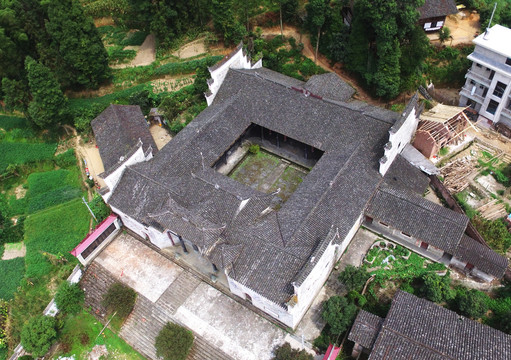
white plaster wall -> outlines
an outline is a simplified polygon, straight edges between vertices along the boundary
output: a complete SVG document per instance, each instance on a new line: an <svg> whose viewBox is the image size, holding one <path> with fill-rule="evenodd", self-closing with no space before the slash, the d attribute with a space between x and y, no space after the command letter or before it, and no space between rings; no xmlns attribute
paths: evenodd
<svg viewBox="0 0 511 360"><path fill-rule="evenodd" d="M495 277L479 270L480 269L474 268L470 271L471 275L475 276L485 281L490 282L494 280L495 278Z"/></svg>
<svg viewBox="0 0 511 360"><path fill-rule="evenodd" d="M163 233L152 227L148 227L147 230L148 235L151 242L152 243L160 248L160 249L173 246L172 245L172 243L165 231Z"/></svg>
<svg viewBox="0 0 511 360"><path fill-rule="evenodd" d="M229 59L218 68L212 71L210 69L210 74L213 81L209 86L209 88L211 95L206 97L207 102L208 106L212 103L228 72L229 68L236 69L247 69L258 68L262 67L262 60L258 61L252 68L251 63L249 58L243 54L243 48L241 47L237 52L233 53Z"/></svg>
<svg viewBox="0 0 511 360"><path fill-rule="evenodd" d="M391 165L395 158L411 140L417 128L418 122L415 109L412 110L402 125L395 133L389 132L389 140L392 144L392 148L388 150L386 148L384 154L387 160L384 164L380 163L380 167L379 172L383 176Z"/></svg>
<svg viewBox="0 0 511 360"><path fill-rule="evenodd" d="M141 145L134 154L129 158L117 169L111 174L103 179L110 190L110 191L102 197L106 203L111 195L112 195L113 191L121 178L126 166L132 165L152 158L152 153L146 158L144 154L142 146Z"/></svg>
<svg viewBox="0 0 511 360"><path fill-rule="evenodd" d="M267 299L259 294L236 281L231 278L227 275L230 291L234 294L244 299L247 299L246 294L250 296L252 300L252 304L263 311L286 325L290 327L294 327L293 316L284 309L278 305Z"/></svg>

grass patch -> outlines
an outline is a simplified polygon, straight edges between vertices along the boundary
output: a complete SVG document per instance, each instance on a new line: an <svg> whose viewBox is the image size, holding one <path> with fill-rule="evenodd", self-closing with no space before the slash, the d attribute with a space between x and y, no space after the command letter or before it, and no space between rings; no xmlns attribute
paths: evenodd
<svg viewBox="0 0 511 360"><path fill-rule="evenodd" d="M30 124L28 120L24 118L20 117L1 115L0 116L0 128L6 131L9 131L15 129L20 129L29 128Z"/></svg>
<svg viewBox="0 0 511 360"><path fill-rule="evenodd" d="M228 176L239 182L252 187L257 188L260 182L262 182L266 176L270 174L273 169L277 166L280 160L278 157L261 150L255 154L249 153L244 158Z"/></svg>
<svg viewBox="0 0 511 360"><path fill-rule="evenodd" d="M65 203L39 212L28 217L25 221L25 244L27 249L26 260L28 278L39 277L50 273L53 263L66 260L74 264L77 260L68 253L78 244L89 231L90 214L85 206L79 198ZM42 255L47 252L51 255Z"/></svg>
<svg viewBox="0 0 511 360"><path fill-rule="evenodd" d="M29 143L7 142L0 142L0 154L3 154L0 158L0 173L4 173L10 164L16 165L20 165L38 161L48 160L53 158L56 148L56 144L52 143Z"/></svg>
<svg viewBox="0 0 511 360"><path fill-rule="evenodd" d="M20 284L25 272L25 263L24 258L16 258L8 260L0 260L0 299L11 300L14 296L14 294Z"/></svg>
<svg viewBox="0 0 511 360"><path fill-rule="evenodd" d="M27 180L29 190L27 196L27 211L29 214L60 204L64 203L80 196L81 192L81 185L79 179L78 169L76 166L71 170L61 169L48 172L38 173L34 173L29 176Z"/></svg>
<svg viewBox="0 0 511 360"><path fill-rule="evenodd" d="M5 250L8 251L17 251L22 250L23 246L23 243L21 242L17 242L19 243L6 243L5 246Z"/></svg>
<svg viewBox="0 0 511 360"><path fill-rule="evenodd" d="M141 360L145 359L108 328L101 335L100 332L104 326L92 315L84 311L74 316L68 316L61 331L60 352L56 355L63 356L73 356L77 359L86 359L88 354L95 345L105 345L109 353L106 359Z"/></svg>

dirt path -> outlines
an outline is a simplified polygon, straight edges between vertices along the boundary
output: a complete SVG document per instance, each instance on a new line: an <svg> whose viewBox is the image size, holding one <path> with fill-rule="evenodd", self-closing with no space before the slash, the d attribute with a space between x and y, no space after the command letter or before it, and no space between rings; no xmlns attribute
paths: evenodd
<svg viewBox="0 0 511 360"><path fill-rule="evenodd" d="M121 64L110 66L115 69L120 69L129 67L144 66L149 65L156 60L156 50L155 45L156 47L155 37L152 33L146 37L146 38L142 44L138 49L137 53L134 59L129 63L125 64Z"/></svg>
<svg viewBox="0 0 511 360"><path fill-rule="evenodd" d="M330 72L335 72L343 80L352 86L356 91L354 98L376 106L383 106L388 103L372 98L361 86L358 85L356 78L346 72L340 64L330 65L330 61L322 54L318 53L317 65ZM315 47L311 44L309 36L305 34L301 34L296 27L285 25L283 31L284 36L288 37L292 37L296 39L298 43L304 43L303 55L312 60L314 60ZM281 34L280 25L268 28L263 28L262 33L263 37L268 36L276 36Z"/></svg>
<svg viewBox="0 0 511 360"><path fill-rule="evenodd" d="M166 129L161 126L154 124L150 126L149 130L157 146L158 150L161 150L172 138L172 137L166 130Z"/></svg>
<svg viewBox="0 0 511 360"><path fill-rule="evenodd" d="M172 54L173 55L181 59L184 59L192 57L206 53L207 51L205 44L205 37L198 39L186 44Z"/></svg>

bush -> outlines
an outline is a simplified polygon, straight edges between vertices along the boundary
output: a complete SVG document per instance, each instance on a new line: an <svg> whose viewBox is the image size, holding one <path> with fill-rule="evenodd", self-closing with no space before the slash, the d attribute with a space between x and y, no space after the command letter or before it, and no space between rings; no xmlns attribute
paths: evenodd
<svg viewBox="0 0 511 360"><path fill-rule="evenodd" d="M25 350L31 353L35 356L40 357L46 354L57 336L56 327L56 320L52 317L40 315L32 318L24 325L21 334L21 343Z"/></svg>
<svg viewBox="0 0 511 360"><path fill-rule="evenodd" d="M128 316L131 312L134 306L136 298L137 293L132 289L120 283L114 283L109 287L108 291L104 295L102 304L110 313L117 312L117 314L120 318L124 318Z"/></svg>
<svg viewBox="0 0 511 360"><path fill-rule="evenodd" d="M354 319L357 312L357 307L353 304L348 302L348 300L344 297L337 296L333 296L323 305L322 317L330 327L330 330L333 335L339 335L346 331L351 324Z"/></svg>
<svg viewBox="0 0 511 360"><path fill-rule="evenodd" d="M18 360L33 360L35 359L31 356L29 355L25 355L20 357L19 356Z"/></svg>
<svg viewBox="0 0 511 360"><path fill-rule="evenodd" d="M423 290L423 295L429 300L438 303L451 300L456 296L455 292L451 288L451 280L448 275L444 276L440 276L434 273L426 273L422 278L424 283Z"/></svg>
<svg viewBox="0 0 511 360"><path fill-rule="evenodd" d="M464 288L459 288L455 300L456 307L461 314L474 319L478 319L485 315L488 310L488 306L487 301L488 296L480 291L474 289L468 290Z"/></svg>
<svg viewBox="0 0 511 360"><path fill-rule="evenodd" d="M511 235L507 229L504 221L500 219L493 220L493 221L484 219L476 216L471 220L473 224L481 235L487 242L490 247L497 252L505 255L507 251L511 245Z"/></svg>
<svg viewBox="0 0 511 360"><path fill-rule="evenodd" d="M84 291L80 288L79 284L72 284L65 280L59 287L56 293L55 297L55 301L58 309L64 313L73 314L77 314L82 308L82 304L84 300Z"/></svg>
<svg viewBox="0 0 511 360"><path fill-rule="evenodd" d="M360 292L365 283L370 276L365 269L359 268L352 265L347 265L345 269L339 274L338 280L346 286L348 292L355 290Z"/></svg>
<svg viewBox="0 0 511 360"><path fill-rule="evenodd" d="M193 344L194 338L192 332L176 324L171 323L167 323L157 336L155 342L156 353L158 357L161 357L165 360L185 360Z"/></svg>
<svg viewBox="0 0 511 360"><path fill-rule="evenodd" d="M98 223L104 220L110 215L111 211L110 209L105 203L100 195L96 193L93 198L91 202L89 202L89 206L96 217L98 222Z"/></svg>
<svg viewBox="0 0 511 360"><path fill-rule="evenodd" d="M74 149L68 149L67 151L56 156L55 161L55 163L58 167L63 168L68 168L76 165L77 164L77 160L74 151Z"/></svg>
<svg viewBox="0 0 511 360"><path fill-rule="evenodd" d="M260 146L256 144L251 144L253 145L250 145L248 152L249 150L249 154L250 153L254 155L258 154L260 151Z"/></svg>
<svg viewBox="0 0 511 360"><path fill-rule="evenodd" d="M290 344L286 342L286 343L274 349L274 356L272 360L312 360L315 358L304 350L293 349Z"/></svg>

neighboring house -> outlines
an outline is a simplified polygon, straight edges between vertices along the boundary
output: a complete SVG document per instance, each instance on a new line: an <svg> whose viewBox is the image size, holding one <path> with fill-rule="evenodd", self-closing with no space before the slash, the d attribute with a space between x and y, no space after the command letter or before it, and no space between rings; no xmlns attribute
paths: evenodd
<svg viewBox="0 0 511 360"><path fill-rule="evenodd" d="M460 92L459 106L469 106L479 113L479 120L484 120L490 123L504 125L511 129L511 30L501 25L495 25L473 40L475 46L474 50L467 58L473 62L466 75L466 82Z"/></svg>
<svg viewBox="0 0 511 360"><path fill-rule="evenodd" d="M438 104L430 110L420 115L420 121L413 142L413 146L421 152L425 157L430 158L435 157L441 148L450 145L456 145L464 139L464 133L469 125L469 120L463 112L465 108Z"/></svg>
<svg viewBox="0 0 511 360"><path fill-rule="evenodd" d="M441 29L445 25L445 21L447 16L452 14L456 14L458 12L455 0L425 0L424 5L418 9L420 15L419 19L419 23L423 28L427 32L436 31Z"/></svg>
<svg viewBox="0 0 511 360"><path fill-rule="evenodd" d="M352 356L357 359L361 352L369 354L369 360L442 359L463 360L500 359L511 359L511 336L490 327L469 319L429 301L398 290L392 301L390 309L386 317L382 318L362 310L358 314L347 338L355 343Z"/></svg>
<svg viewBox="0 0 511 360"><path fill-rule="evenodd" d="M423 206L428 202L415 193L423 192L429 180L399 155L409 143L417 127L417 96L413 97L403 113L399 114L355 101L347 101L353 90L334 74L315 75L307 82L294 79L251 63L240 46L218 65L211 68L210 88L206 96L209 106L169 142L153 159L125 167L118 183L103 195L126 227L160 248L181 246L184 252L195 251L211 263L211 273L224 272L231 292L244 299L289 327L295 328L324 284L336 261L340 258L364 220L367 213L384 216L385 211L373 212L376 197L386 192L413 192L410 199ZM285 202L278 198L279 189L273 192L261 192L219 172L247 142L256 144L280 157L307 166L310 170ZM443 225L444 217L449 216L460 220L462 224L456 227L455 238L444 243L450 251L459 247L458 229L462 234L468 218L443 208L443 212L431 212L429 221ZM476 253L470 263L485 272L484 264L494 262L494 253ZM406 218L408 209L389 206L387 211ZM403 230L415 234L407 227L422 227L422 219L413 218ZM500 270L486 275L486 279L501 276ZM508 261L498 258L498 267Z"/></svg>
<svg viewBox="0 0 511 360"><path fill-rule="evenodd" d="M95 138L98 147L105 171L98 175L105 180L107 187L101 189L100 194L106 194L115 187L126 166L151 159L158 150L153 138L150 133L148 125L143 115L139 106L127 105L111 105L96 118L91 123ZM107 194L105 200L109 197Z"/></svg>
<svg viewBox="0 0 511 360"><path fill-rule="evenodd" d="M455 14L457 13L457 8L454 0L426 0L423 6L417 9L420 15L418 24L427 32L440 30L445 24L445 20L448 15ZM353 18L353 5L354 1L350 1L349 6L343 7L341 13L343 17L344 25L351 26Z"/></svg>

